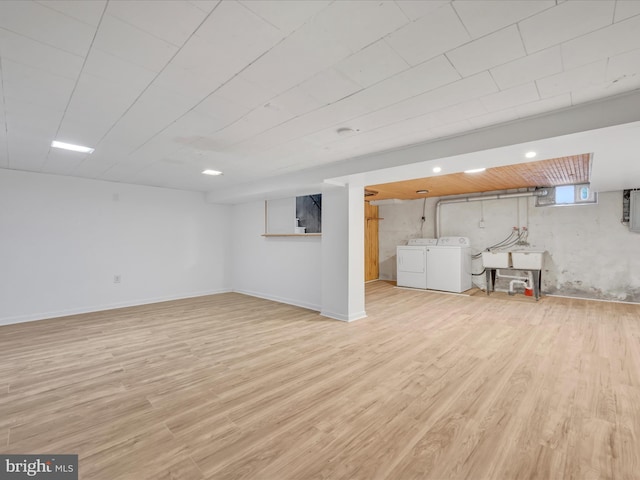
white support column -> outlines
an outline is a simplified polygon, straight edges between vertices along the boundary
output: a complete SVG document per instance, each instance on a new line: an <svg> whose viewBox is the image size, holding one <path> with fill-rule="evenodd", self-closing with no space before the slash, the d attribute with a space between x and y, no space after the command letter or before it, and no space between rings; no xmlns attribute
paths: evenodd
<svg viewBox="0 0 640 480"><path fill-rule="evenodd" d="M351 321L366 317L364 287L364 192L362 186L352 186L338 187L329 185L323 191L322 212L322 315L344 321Z"/></svg>

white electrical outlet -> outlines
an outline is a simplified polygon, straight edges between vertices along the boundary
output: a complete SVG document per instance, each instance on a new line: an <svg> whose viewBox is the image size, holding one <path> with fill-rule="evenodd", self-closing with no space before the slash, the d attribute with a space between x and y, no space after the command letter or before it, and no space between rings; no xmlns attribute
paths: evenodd
<svg viewBox="0 0 640 480"><path fill-rule="evenodd" d="M121 275L114 275L113 279L113 283L119 284L120 282L121 284Z"/></svg>

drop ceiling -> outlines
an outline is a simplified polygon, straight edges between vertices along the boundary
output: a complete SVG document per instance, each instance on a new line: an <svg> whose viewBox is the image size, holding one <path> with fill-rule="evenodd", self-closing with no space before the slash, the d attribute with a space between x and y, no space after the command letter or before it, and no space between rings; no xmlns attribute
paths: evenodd
<svg viewBox="0 0 640 480"><path fill-rule="evenodd" d="M0 2L0 168L13 169L207 192L217 192L343 162L357 157L462 134L575 106L638 89L640 82L640 2L621 0L560 1L408 0L384 1L280 1L258 0L236 1L4 1ZM92 155L50 149L53 139L96 148ZM219 178L201 175L204 168L224 171ZM347 127L354 131L341 135L336 130Z"/></svg>

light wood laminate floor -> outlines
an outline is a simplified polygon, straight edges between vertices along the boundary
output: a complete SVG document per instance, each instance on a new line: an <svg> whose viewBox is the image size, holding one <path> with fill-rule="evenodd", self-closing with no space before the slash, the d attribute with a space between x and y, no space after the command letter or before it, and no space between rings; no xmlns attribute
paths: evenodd
<svg viewBox="0 0 640 480"><path fill-rule="evenodd" d="M234 293L0 327L0 453L79 453L81 479L121 480L272 479L546 479L640 479L640 306L545 297L539 302L516 302L481 296L468 297L394 288L384 281L367 284L367 318L348 324L323 318L314 312Z"/></svg>

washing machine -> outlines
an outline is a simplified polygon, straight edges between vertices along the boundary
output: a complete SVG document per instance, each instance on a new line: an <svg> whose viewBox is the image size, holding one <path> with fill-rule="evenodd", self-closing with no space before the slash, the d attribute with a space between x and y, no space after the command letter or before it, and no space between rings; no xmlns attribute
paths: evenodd
<svg viewBox="0 0 640 480"><path fill-rule="evenodd" d="M459 293L471 289L472 285L471 264L471 250L469 238L465 237L449 236L451 237L440 237L436 245L430 245L427 247L426 270L426 288L436 290Z"/></svg>
<svg viewBox="0 0 640 480"><path fill-rule="evenodd" d="M409 240L407 245L397 246L397 286L427 289L427 248L437 246L437 239L429 238L418 238Z"/></svg>

